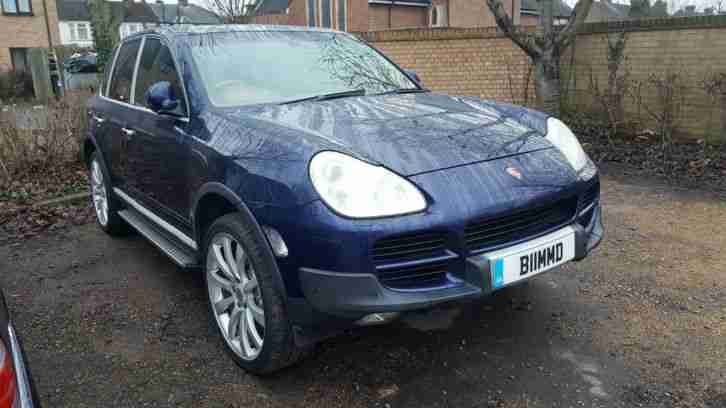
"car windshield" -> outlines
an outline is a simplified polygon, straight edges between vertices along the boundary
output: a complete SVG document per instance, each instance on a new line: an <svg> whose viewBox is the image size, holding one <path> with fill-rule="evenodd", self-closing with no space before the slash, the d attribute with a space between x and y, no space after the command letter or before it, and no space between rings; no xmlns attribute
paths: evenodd
<svg viewBox="0 0 726 408"><path fill-rule="evenodd" d="M243 32L209 33L193 36L190 41L193 58L211 102L217 107L228 107L266 103L283 103L305 98L342 92L353 91L350 95L383 93L399 89L417 89L416 85L404 75L400 69L367 45L345 34L328 32L282 31L249 31Z"/></svg>

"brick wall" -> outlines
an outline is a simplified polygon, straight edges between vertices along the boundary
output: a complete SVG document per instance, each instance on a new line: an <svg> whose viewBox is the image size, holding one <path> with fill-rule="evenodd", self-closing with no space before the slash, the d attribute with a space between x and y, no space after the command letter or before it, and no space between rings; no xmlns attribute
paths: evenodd
<svg viewBox="0 0 726 408"><path fill-rule="evenodd" d="M370 4L368 12L368 30L371 31L417 27L427 27L429 24L428 20L429 10L427 7L405 6L393 6L374 4Z"/></svg>
<svg viewBox="0 0 726 408"><path fill-rule="evenodd" d="M451 27L460 27L464 28L477 27L495 27L496 23L493 16L488 7L485 0L449 0L449 22ZM521 0L502 0L502 4L509 15L513 17L515 24L519 24Z"/></svg>
<svg viewBox="0 0 726 408"><path fill-rule="evenodd" d="M572 94L579 109L598 109L598 105L593 101L590 83L591 72L602 90L607 83L607 32L627 31L624 66L628 69L630 81L646 82L651 74L662 75L669 72L677 72L683 77L685 88L681 123L683 136L726 141L726 136L722 129L720 104L707 95L700 83L710 73L719 72L726 73L726 16L678 18L587 24L577 38L574 49L574 66L571 49L563 59L563 77L571 79L565 84L565 89L573 89ZM642 119L648 124L655 126L631 98L625 98L626 119L633 120ZM645 86L642 94L650 110L656 108L655 88Z"/></svg>
<svg viewBox="0 0 726 408"><path fill-rule="evenodd" d="M43 0L32 0L31 5L33 16L7 16L0 13L0 68L8 68L11 62L10 55L10 48L21 48L48 47L48 43L47 32L44 17ZM54 45L60 44L60 37L58 25L56 2L55 0L46 0L51 33Z"/></svg>
<svg viewBox="0 0 726 408"><path fill-rule="evenodd" d="M403 67L415 70L426 86L432 90L457 95L467 95L509 102L522 103L529 61L525 54L508 39L498 33L495 28L472 28L466 29L437 28L433 29L416 29L360 33L358 34Z"/></svg>
<svg viewBox="0 0 726 408"><path fill-rule="evenodd" d="M701 86L701 82L707 74L715 72L726 73L726 16L679 18L585 24L574 45L574 61L570 51L562 59L564 89L570 91L577 109L584 110L596 109L590 89L590 72L603 87L607 83L606 36L608 32L626 31L629 35L625 52L631 80L645 82L652 73L663 73L669 70L680 72L686 84L681 123L681 136L725 140L722 104L708 96ZM528 58L508 39L499 34L495 28L434 28L368 32L358 34L403 67L416 70L426 86L433 90L458 95L470 95L507 102L522 103L527 76L531 67ZM625 98L626 119L634 120L647 118L629 98ZM652 89L642 94L650 109L654 108L655 93ZM530 103L534 100L531 80L528 94Z"/></svg>
<svg viewBox="0 0 726 408"><path fill-rule="evenodd" d="M253 17L253 23L257 24L278 25L289 25L289 16L286 14L269 14L267 15L258 15Z"/></svg>

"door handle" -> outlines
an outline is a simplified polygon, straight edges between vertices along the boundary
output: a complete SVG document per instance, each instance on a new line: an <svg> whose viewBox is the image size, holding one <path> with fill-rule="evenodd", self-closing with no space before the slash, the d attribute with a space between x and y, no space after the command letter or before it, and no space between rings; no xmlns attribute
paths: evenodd
<svg viewBox="0 0 726 408"><path fill-rule="evenodd" d="M126 137L129 138L133 137L135 135L136 131L133 130L128 128L122 128L121 130Z"/></svg>
<svg viewBox="0 0 726 408"><path fill-rule="evenodd" d="M94 114L92 117L94 121L95 121L99 124L101 124L105 122L107 120L103 118Z"/></svg>

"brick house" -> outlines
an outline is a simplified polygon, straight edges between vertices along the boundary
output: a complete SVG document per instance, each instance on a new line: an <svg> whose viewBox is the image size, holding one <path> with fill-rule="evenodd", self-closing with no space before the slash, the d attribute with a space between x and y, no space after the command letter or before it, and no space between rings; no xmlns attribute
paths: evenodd
<svg viewBox="0 0 726 408"><path fill-rule="evenodd" d="M324 27L353 32L375 31L405 28L430 27L459 27L463 28L482 27L493 27L497 25L487 5L485 0L262 0L256 4L254 22L262 24L283 24ZM539 13L537 0L501 0L516 25L536 25ZM561 0L555 2L555 13L556 23L565 23L572 10Z"/></svg>
<svg viewBox="0 0 726 408"><path fill-rule="evenodd" d="M8 70L14 68L18 70L25 70L27 66L28 48L42 47L46 48L60 44L60 36L58 26L58 20L55 0L0 0L2 11L0 15L0 70Z"/></svg>

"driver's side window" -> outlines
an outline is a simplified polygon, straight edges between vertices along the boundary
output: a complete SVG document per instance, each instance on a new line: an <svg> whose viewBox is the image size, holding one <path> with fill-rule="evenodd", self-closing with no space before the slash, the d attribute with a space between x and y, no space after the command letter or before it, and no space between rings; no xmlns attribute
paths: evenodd
<svg viewBox="0 0 726 408"><path fill-rule="evenodd" d="M150 87L160 81L166 81L170 83L173 94L178 101L182 114L186 115L187 111L180 79L175 66L172 54L167 46L158 38L147 37L144 46L139 63L136 80L134 104L148 108L145 94Z"/></svg>

